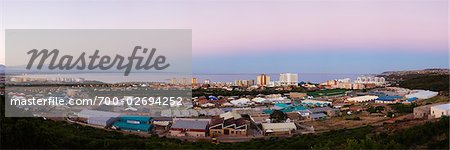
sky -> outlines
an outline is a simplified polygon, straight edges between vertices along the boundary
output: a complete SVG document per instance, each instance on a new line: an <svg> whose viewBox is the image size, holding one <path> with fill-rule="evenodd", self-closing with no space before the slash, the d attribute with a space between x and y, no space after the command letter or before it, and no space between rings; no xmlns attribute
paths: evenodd
<svg viewBox="0 0 450 150"><path fill-rule="evenodd" d="M4 64L4 29L192 29L192 63L193 71L199 73L272 73L287 72L310 73L379 73L385 71L449 67L448 36L448 9L449 5L448 0L292 0L247 0L241 1L233 0L205 1L207 0L180 1L140 1L72 0L27 0L2 0L1 21L0 64Z"/></svg>

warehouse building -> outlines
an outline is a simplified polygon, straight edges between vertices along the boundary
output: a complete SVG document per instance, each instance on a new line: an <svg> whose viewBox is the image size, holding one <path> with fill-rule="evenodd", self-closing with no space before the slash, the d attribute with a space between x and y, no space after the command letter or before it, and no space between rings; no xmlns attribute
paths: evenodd
<svg viewBox="0 0 450 150"><path fill-rule="evenodd" d="M295 123L291 122L289 123L262 123L263 134L266 135L276 135L291 134L297 130Z"/></svg>
<svg viewBox="0 0 450 150"><path fill-rule="evenodd" d="M443 116L449 116L450 114L450 103L446 104L444 104L433 106L432 106L430 110L431 112L431 117L438 118L442 117Z"/></svg>
<svg viewBox="0 0 450 150"><path fill-rule="evenodd" d="M442 117L442 109L446 109L444 108L446 107L442 108L443 107L439 105L444 105L441 103L436 103L438 104L433 104L427 105L416 107L413 110L414 118L419 119L428 119L436 117L434 116L436 115L440 117L441 115ZM434 111L432 115L432 112L431 108L434 107L435 113ZM437 106L440 106L439 108L435 107ZM445 111L444 114L445 116ZM440 116L439 114L440 112ZM447 114L448 116L448 113Z"/></svg>
<svg viewBox="0 0 450 150"><path fill-rule="evenodd" d="M420 99L428 99L434 97L438 95L438 92L435 92L427 90L413 90L410 92L411 93L404 96L407 98L415 98L413 97Z"/></svg>
<svg viewBox="0 0 450 150"><path fill-rule="evenodd" d="M119 122L116 122L112 125L114 129L123 130L134 131L145 132L147 133L151 131L154 127L152 124L150 124L152 120L152 117L144 116L121 116Z"/></svg>

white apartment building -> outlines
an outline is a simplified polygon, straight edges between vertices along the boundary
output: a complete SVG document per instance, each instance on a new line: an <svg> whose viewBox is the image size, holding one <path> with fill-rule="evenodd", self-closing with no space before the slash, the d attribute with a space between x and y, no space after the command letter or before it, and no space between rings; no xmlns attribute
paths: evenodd
<svg viewBox="0 0 450 150"><path fill-rule="evenodd" d="M279 80L281 85L284 86L288 86L292 85L297 86L298 84L298 74L294 73L282 73L281 75L280 73L280 78Z"/></svg>
<svg viewBox="0 0 450 150"><path fill-rule="evenodd" d="M355 82L355 83L370 84L381 85L385 84L385 78L383 77L375 77L365 76L361 76L363 77L358 77L356 81Z"/></svg>

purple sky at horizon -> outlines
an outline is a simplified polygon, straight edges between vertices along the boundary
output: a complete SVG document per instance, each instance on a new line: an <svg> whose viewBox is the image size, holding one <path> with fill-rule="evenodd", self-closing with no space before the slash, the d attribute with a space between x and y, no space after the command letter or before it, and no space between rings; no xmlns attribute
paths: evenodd
<svg viewBox="0 0 450 150"><path fill-rule="evenodd" d="M215 1L197 0L188 2L184 1L85 1L64 0L61 2L52 0L32 1L21 1L3 0L2 5L2 37L4 36L3 29L69 29L74 28L85 29L192 29L193 61L194 72L210 73L215 72L247 73L264 72L284 72L347 73L351 72L364 73L377 73L388 70L422 69L427 68L448 68L449 63L448 42L448 0L303 0L295 1L291 0L281 1L262 0L234 1ZM1 39L0 63L4 63L4 43Z"/></svg>

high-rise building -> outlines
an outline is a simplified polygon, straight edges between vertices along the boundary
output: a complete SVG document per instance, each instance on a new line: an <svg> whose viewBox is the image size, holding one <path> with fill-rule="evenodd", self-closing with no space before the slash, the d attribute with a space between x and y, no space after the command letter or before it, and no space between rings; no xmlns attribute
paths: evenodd
<svg viewBox="0 0 450 150"><path fill-rule="evenodd" d="M197 78L192 78L191 84L194 85L198 84L198 82Z"/></svg>
<svg viewBox="0 0 450 150"><path fill-rule="evenodd" d="M257 76L257 85L260 86L267 86L270 82L270 76L269 76L265 74L261 74Z"/></svg>
<svg viewBox="0 0 450 150"><path fill-rule="evenodd" d="M292 85L297 86L298 84L298 74L292 73L282 73L281 75L280 73L280 78L279 80L281 85L284 86L288 86Z"/></svg>

